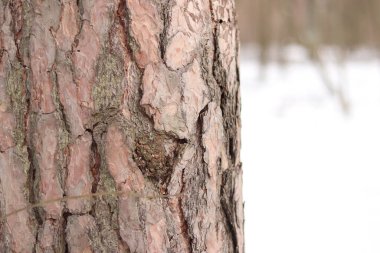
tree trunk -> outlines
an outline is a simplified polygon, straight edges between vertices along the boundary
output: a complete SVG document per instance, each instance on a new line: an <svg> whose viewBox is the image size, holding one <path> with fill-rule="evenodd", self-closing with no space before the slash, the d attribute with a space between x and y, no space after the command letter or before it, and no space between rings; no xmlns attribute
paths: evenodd
<svg viewBox="0 0 380 253"><path fill-rule="evenodd" d="M241 189L242 173L239 157L240 139L240 103L237 55L238 47L234 0L228 0L42 0L0 0L0 182L0 213L3 218L0 227L0 252L239 252L243 252L243 209Z"/></svg>

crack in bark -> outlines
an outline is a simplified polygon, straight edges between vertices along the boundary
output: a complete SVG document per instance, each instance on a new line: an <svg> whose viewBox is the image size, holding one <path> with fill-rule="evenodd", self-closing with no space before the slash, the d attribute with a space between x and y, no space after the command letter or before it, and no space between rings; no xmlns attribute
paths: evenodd
<svg viewBox="0 0 380 253"><path fill-rule="evenodd" d="M130 13L128 5L127 0L120 0L120 5L118 6L122 9L120 9L121 19L118 20L121 24L125 32L126 37L125 41L127 42L126 45L127 45L128 53L131 57L131 59L136 65L138 69L139 69L141 73L143 69L138 66L134 49L139 47L137 42L131 33L131 20ZM122 16L125 15L125 17Z"/></svg>
<svg viewBox="0 0 380 253"><path fill-rule="evenodd" d="M33 156L31 148L28 147L27 149L28 153L28 157L30 164L29 173L28 177L29 181L28 180L27 184L29 188L29 203L33 203L37 202L37 197L35 192L36 182L36 169L34 165L33 164ZM32 210L34 211L34 215L37 221L39 226L40 226L43 224L43 220L40 214L37 210Z"/></svg>
<svg viewBox="0 0 380 253"><path fill-rule="evenodd" d="M221 198L220 201L224 216L225 216L227 223L228 230L232 240L234 251L234 253L238 253L239 251L237 237L237 232L235 227L233 223L234 217L234 216L230 209L233 208L234 202L233 193L234 195L233 189L234 191L232 182L229 182L232 180L230 174L233 173L229 170L228 170L222 174L222 183L220 187L220 194Z"/></svg>
<svg viewBox="0 0 380 253"><path fill-rule="evenodd" d="M167 65L165 59L165 53L169 38L168 37L168 33L169 27L171 20L171 8L174 4L174 1L166 0L166 3L162 4L161 7L161 18L163 22L163 28L161 33L159 37L159 41L160 55L162 61L168 69L170 69Z"/></svg>
<svg viewBox="0 0 380 253"><path fill-rule="evenodd" d="M126 0L120 0L116 13L118 18L119 23L121 26L123 30L123 35L122 33L124 45L126 48L128 55L132 56L132 50L129 44L129 40L128 17L127 6Z"/></svg>
<svg viewBox="0 0 380 253"><path fill-rule="evenodd" d="M209 103L207 103L201 111L200 111L197 122L197 128L199 132L198 131L197 137L198 135L198 140L199 144L202 149L202 160L206 149L205 148L202 143L203 127L203 118L206 112L208 111Z"/></svg>
<svg viewBox="0 0 380 253"><path fill-rule="evenodd" d="M91 160L92 166L89 168L91 168L91 172L93 179L92 187L91 192L93 193L97 192L97 189L100 178L100 173L101 159L100 154L98 150L97 144L93 136L93 134L94 133L90 132L92 137L91 152Z"/></svg>
<svg viewBox="0 0 380 253"><path fill-rule="evenodd" d="M184 209L184 205L183 200L184 196L183 195L179 197L180 214L179 212L179 214L181 221L182 226L181 227L182 233L187 236L185 237L188 245L189 253L193 253L192 244L193 246L193 240L190 234L190 231L188 222L185 215ZM184 193L185 185L184 174L184 170L186 169L185 167L182 171L181 179L182 183L182 188L181 186L180 194L182 194Z"/></svg>

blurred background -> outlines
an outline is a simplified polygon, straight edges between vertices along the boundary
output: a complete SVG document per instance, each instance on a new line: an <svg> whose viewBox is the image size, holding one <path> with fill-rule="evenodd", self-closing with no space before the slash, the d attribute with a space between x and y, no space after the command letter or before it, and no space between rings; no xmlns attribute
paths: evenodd
<svg viewBox="0 0 380 253"><path fill-rule="evenodd" d="M320 253L380 252L380 9L380 0L236 0L241 40L240 65L242 104L242 157L244 173L245 224L246 252L251 253L313 252Z"/></svg>

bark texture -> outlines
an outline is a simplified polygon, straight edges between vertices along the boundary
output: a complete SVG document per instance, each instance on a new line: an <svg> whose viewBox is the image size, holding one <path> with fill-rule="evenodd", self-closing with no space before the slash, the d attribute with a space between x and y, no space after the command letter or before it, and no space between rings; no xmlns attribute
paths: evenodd
<svg viewBox="0 0 380 253"><path fill-rule="evenodd" d="M73 252L243 252L243 207L241 191L242 173L239 157L240 141L240 102L237 57L238 47L234 0L0 0L0 213L2 217L31 203L64 197L116 191L135 192L141 196L162 194L173 195L168 198L142 198L135 195L111 195L54 202L9 216L0 225L0 252Z"/></svg>

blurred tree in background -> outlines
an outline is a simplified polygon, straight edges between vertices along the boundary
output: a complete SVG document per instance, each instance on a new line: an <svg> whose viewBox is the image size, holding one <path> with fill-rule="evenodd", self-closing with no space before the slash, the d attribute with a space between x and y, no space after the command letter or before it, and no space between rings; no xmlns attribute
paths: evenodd
<svg viewBox="0 0 380 253"><path fill-rule="evenodd" d="M379 52L380 46L380 33L376 32L380 24L380 1L376 0L252 0L237 0L237 9L243 46L249 44L254 46L258 55L258 60L264 67L270 59L285 64L289 59L284 49L290 45L298 45L305 49L309 58L314 65L329 93L338 99L344 112L348 113L350 104L346 96L344 80L333 82L328 73L327 68L320 50L327 47L331 48L338 63L343 64L351 53L359 49L368 49L372 52Z"/></svg>
<svg viewBox="0 0 380 253"><path fill-rule="evenodd" d="M265 62L265 57L267 50L270 46L282 47L291 44L298 44L308 49L312 57L320 46L331 46L338 47L343 54L347 53L360 47L379 49L380 45L380 33L377 32L377 28L380 27L380 1L374 0L365 0L361 1L355 0L237 0L242 43L252 43L259 46L261 54L261 60Z"/></svg>

